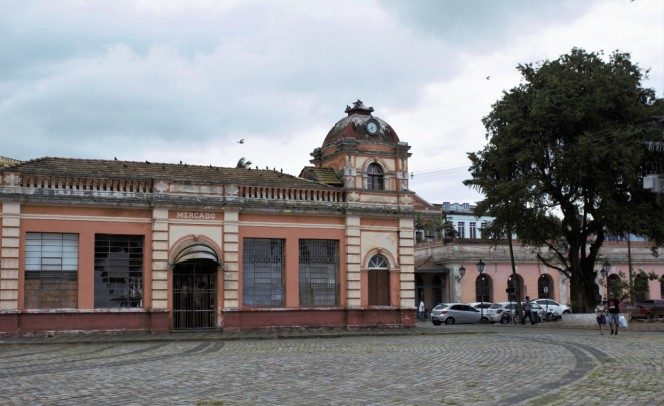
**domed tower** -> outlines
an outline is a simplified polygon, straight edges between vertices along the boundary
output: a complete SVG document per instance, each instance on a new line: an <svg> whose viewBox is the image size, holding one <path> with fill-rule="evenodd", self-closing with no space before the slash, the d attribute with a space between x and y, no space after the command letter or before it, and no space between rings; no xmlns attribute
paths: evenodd
<svg viewBox="0 0 664 406"><path fill-rule="evenodd" d="M374 197L404 192L408 193L408 160L410 156L408 144L400 141L395 131L388 123L372 114L375 109L366 106L358 99L352 106L346 106L347 116L338 121L328 133L321 147L314 150L311 154L313 158L310 162L316 166L311 171L330 169L340 178L344 186L349 192L349 201L377 201ZM397 203L409 203L413 200L408 202L402 201ZM385 199L378 199L386 203Z"/></svg>

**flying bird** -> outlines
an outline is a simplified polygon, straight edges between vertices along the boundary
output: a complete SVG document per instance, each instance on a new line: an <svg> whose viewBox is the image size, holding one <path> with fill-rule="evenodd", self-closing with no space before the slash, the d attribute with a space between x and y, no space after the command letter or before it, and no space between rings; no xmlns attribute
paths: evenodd
<svg viewBox="0 0 664 406"><path fill-rule="evenodd" d="M244 143L244 139L240 139L239 141L236 141L237 143L242 144Z"/></svg>
<svg viewBox="0 0 664 406"><path fill-rule="evenodd" d="M489 80L490 80L490 77L492 76L486 76L486 79Z"/></svg>

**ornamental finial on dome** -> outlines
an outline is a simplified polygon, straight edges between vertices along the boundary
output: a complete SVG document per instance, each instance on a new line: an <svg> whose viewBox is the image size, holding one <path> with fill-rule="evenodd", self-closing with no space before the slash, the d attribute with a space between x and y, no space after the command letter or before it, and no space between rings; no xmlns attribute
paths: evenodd
<svg viewBox="0 0 664 406"><path fill-rule="evenodd" d="M356 113L366 115L370 115L374 111L373 107L365 107L362 101L358 99L357 101L353 103L353 107L352 108L348 106L346 107L345 112L349 115Z"/></svg>

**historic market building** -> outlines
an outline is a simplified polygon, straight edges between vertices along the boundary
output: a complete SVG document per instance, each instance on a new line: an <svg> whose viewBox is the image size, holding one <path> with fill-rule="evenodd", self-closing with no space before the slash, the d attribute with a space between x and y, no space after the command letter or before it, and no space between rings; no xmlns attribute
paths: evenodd
<svg viewBox="0 0 664 406"><path fill-rule="evenodd" d="M163 163L45 157L25 162L10 162L0 169L1 266L0 271L0 334L23 334L69 331L114 331L137 330L156 332L184 329L217 329L240 330L288 327L337 327L350 328L370 326L414 327L415 323L414 270L414 193L409 190L408 162L410 148L389 125L358 100L331 129L320 147L313 150L311 164L297 177L279 171Z"/></svg>

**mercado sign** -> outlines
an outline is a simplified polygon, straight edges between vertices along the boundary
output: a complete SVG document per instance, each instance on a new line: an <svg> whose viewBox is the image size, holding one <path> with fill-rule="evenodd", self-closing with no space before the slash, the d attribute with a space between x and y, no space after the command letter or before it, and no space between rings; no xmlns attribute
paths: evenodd
<svg viewBox="0 0 664 406"><path fill-rule="evenodd" d="M176 214L176 218L179 219L191 219L210 220L214 220L216 215L215 213L203 212L177 212Z"/></svg>

